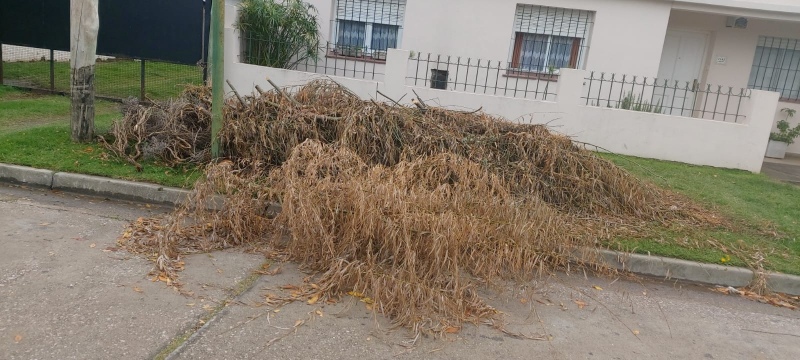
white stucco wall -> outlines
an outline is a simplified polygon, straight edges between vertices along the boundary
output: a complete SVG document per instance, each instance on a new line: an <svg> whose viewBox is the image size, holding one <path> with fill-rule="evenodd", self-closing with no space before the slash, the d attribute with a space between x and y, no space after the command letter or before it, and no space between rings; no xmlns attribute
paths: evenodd
<svg viewBox="0 0 800 360"><path fill-rule="evenodd" d="M600 71L633 73L649 76L656 76L666 25L669 18L671 3L657 0L537 0L533 1L517 0L408 0L400 48L419 52L467 57L498 61L507 61L511 50L514 19L517 3L588 10L596 12L585 68ZM334 12L332 0L306 0L318 9L323 39L330 41L330 31ZM620 57L619 54L630 53L635 50L636 57ZM239 0L227 0L227 6L237 6Z"/></svg>
<svg viewBox="0 0 800 360"><path fill-rule="evenodd" d="M513 24L516 5L520 3L595 11L595 17L585 67L594 71L653 77L657 75L667 28L703 31L709 34L709 47L701 79L703 83L741 88L746 87L759 35L790 37L800 37L800 22L795 23L775 20L796 17L800 20L800 13L776 13L777 9L792 9L800 7L800 0L699 0L693 1L637 0L439 0L434 1L408 0L400 48L421 53L430 53L507 62L512 44ZM334 0L306 0L318 9L322 35L325 40L330 40L330 30L333 25ZM750 18L748 29L732 29L724 26L728 14L744 16L769 16L770 20ZM239 0L227 0L226 27L232 28ZM800 104L781 103L776 107L773 119L781 118L780 109L784 107L800 108ZM726 56L726 65L716 65L713 60L718 56ZM800 153L800 142L790 147L789 152ZM385 70L383 65L377 65L375 73L382 74ZM381 75L367 78L382 81ZM800 116L796 116L793 123L800 122ZM229 54L238 59L238 53ZM527 82L520 86L530 88ZM527 98L543 98L532 95Z"/></svg>
<svg viewBox="0 0 800 360"><path fill-rule="evenodd" d="M585 75L583 71L570 71L569 76L559 81L558 102L550 102L520 99L513 99L422 88L413 88L423 99L436 99L437 105L459 109L475 109L481 106L485 112L498 115L513 121L537 124L547 124L555 131L569 136L578 141L602 147L601 151L702 165L742 169L756 172L760 171L771 125L770 120L758 115L771 113L777 102L777 93L755 91L746 110L748 115L762 120L744 124L605 108L583 105L579 98L583 91L582 80Z"/></svg>

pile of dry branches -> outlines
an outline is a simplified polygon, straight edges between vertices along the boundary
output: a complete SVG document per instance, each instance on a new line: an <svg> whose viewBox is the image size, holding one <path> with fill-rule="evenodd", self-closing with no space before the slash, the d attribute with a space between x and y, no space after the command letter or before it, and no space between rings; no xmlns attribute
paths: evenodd
<svg viewBox="0 0 800 360"><path fill-rule="evenodd" d="M124 115L122 119L114 122L106 140L104 136L98 137L106 148L119 157L129 162L141 171L140 159L159 159L171 165L187 162L200 163L208 161L210 157L211 93L209 88L189 85L178 99L152 104L140 104L137 99L133 98L124 101L122 109Z"/></svg>
<svg viewBox="0 0 800 360"><path fill-rule="evenodd" d="M158 269L171 278L180 255L242 245L271 246L320 276L317 282L324 297L355 291L375 300L375 309L418 332L441 333L460 326L464 321L478 322L497 316L478 296L475 287L509 279L520 280L576 265L600 271L604 265L592 257L575 258L576 249L595 245L600 238L651 223L692 222L703 214L673 194L640 181L616 166L573 144L570 139L550 132L543 126L514 124L479 112L469 113L430 107L417 98L415 108L363 100L330 81L317 81L293 90L278 90L228 99L221 139L228 160L207 166L205 180L197 184L192 200L162 223L138 222L121 242L130 250L158 254ZM185 123L197 120L192 112L164 111L175 116L188 116L158 129L181 129L166 140L172 150L160 153L165 161L197 161L206 150L193 143L196 153L175 151L186 140ZM151 120L131 121L129 115L116 131L117 138L138 131L135 124L151 124ZM130 141L111 145L130 157ZM277 215L267 210L272 203L280 203L283 210ZM139 147L149 134L134 136ZM147 110L136 110L139 118L147 118ZM201 102L207 111L207 92ZM194 103L183 98L176 103Z"/></svg>

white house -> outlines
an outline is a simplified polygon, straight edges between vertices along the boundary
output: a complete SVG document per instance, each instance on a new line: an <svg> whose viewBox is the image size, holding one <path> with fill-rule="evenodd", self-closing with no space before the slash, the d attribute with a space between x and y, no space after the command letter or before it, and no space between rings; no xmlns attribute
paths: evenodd
<svg viewBox="0 0 800 360"><path fill-rule="evenodd" d="M524 98L550 101L551 91L559 86L561 67L594 71L583 84L590 89L583 97L587 103L603 106L613 93L616 105L628 93L639 97L637 84L643 85L641 95L668 109L661 111L669 114L719 120L725 111L724 121L740 122L739 108L746 107L749 100L739 89L763 90L781 93L772 121L783 117L779 110L786 107L800 110L800 0L390 0L305 0L318 8L322 39L327 43L321 54L322 65L300 66L296 70L382 81L386 70L387 48L411 50L407 84L417 86L420 79L428 87L495 95L524 92ZM236 0L229 0L227 27L231 28L235 20ZM613 72L619 85L600 84L592 90L595 79L609 80ZM800 153L800 142L789 147L789 152ZM704 137L720 136L711 132Z"/></svg>

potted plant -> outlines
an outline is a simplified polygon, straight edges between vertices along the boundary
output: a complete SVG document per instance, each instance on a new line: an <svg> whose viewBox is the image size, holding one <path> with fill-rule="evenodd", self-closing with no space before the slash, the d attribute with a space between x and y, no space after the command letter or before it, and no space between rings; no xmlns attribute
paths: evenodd
<svg viewBox="0 0 800 360"><path fill-rule="evenodd" d="M770 132L770 140L767 148L766 157L784 159L787 147L794 142L794 139L800 136L800 124L792 128L787 120L796 114L796 109L784 108L780 111L786 113L785 119L779 120L777 124L778 132Z"/></svg>
<svg viewBox="0 0 800 360"><path fill-rule="evenodd" d="M356 57L360 58L363 57L363 48L359 46L347 45L342 45L344 46L339 46L338 51L339 49L339 53L341 56L352 57Z"/></svg>
<svg viewBox="0 0 800 360"><path fill-rule="evenodd" d="M377 50L373 52L373 59L378 60L385 61L387 58L387 50Z"/></svg>

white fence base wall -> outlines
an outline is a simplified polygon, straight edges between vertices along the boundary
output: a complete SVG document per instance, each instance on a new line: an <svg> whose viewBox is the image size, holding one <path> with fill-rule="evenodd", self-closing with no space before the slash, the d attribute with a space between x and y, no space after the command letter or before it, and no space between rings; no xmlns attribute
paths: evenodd
<svg viewBox="0 0 800 360"><path fill-rule="evenodd" d="M548 124L556 132L570 136L576 141L598 146L601 150L627 155L759 172L761 168L779 97L779 93L755 91L743 112L748 117L745 123L735 123L589 106L580 104L586 71L562 69L558 84L556 101L542 101L440 90L406 85L409 51L390 49L383 82L329 76L366 100L389 101L376 93L380 91L397 100L406 95L403 102L409 104L415 90L424 101L435 105L460 109L473 109L482 108L485 112L518 122ZM253 92L256 84L266 90L272 88L266 80L267 76L280 86L293 86L305 84L310 80L327 77L318 74L257 66L240 63L238 34L231 28L227 28L225 43L226 52L225 75L241 94Z"/></svg>
<svg viewBox="0 0 800 360"><path fill-rule="evenodd" d="M601 151L608 151L620 154L701 165L747 170L753 172L760 172L771 126L773 109L778 99L777 93L753 92L752 104L765 103L760 120L755 115L749 125L718 121L571 104L567 104L452 92L422 88L407 87L409 95L414 89L425 101L438 105L461 110L482 108L487 113L497 115L516 122L547 124L553 131L569 136L578 142L586 143L599 147ZM566 95L560 91L558 98L563 99Z"/></svg>

